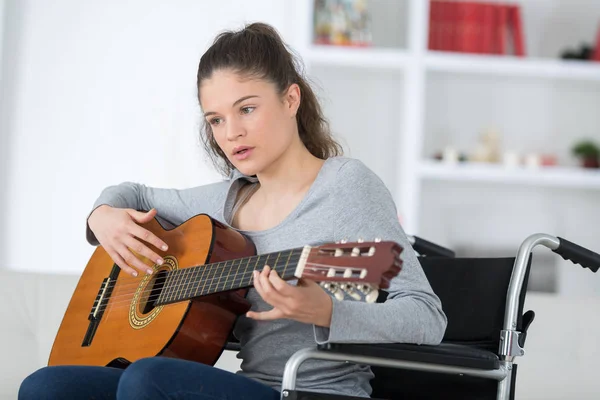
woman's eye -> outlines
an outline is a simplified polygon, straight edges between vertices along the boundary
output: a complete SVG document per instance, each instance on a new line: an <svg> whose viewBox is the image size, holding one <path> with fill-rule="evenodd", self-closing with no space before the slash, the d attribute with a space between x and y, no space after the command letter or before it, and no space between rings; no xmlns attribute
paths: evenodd
<svg viewBox="0 0 600 400"><path fill-rule="evenodd" d="M254 107L248 106L246 107L242 107L241 110L243 114L248 114L252 112L256 108Z"/></svg>
<svg viewBox="0 0 600 400"><path fill-rule="evenodd" d="M221 118L214 118L209 121L211 125L217 125L221 123Z"/></svg>

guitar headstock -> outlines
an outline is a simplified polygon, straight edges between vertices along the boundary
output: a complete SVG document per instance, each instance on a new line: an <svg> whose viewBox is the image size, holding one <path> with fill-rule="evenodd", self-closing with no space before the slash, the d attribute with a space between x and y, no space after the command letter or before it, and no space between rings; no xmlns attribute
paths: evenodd
<svg viewBox="0 0 600 400"><path fill-rule="evenodd" d="M375 302L378 296L378 288L384 289L389 287L389 281L400 272L402 263L400 256L402 249L396 242L375 240L371 242L366 242L359 239L357 242L341 242L312 247L299 277L305 278L318 282L339 300L343 300L347 295L355 299L370 302Z"/></svg>

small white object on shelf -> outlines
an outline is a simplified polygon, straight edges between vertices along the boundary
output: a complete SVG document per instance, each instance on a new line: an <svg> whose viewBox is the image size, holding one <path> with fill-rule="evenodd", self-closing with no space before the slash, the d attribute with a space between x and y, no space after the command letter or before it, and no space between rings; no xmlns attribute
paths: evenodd
<svg viewBox="0 0 600 400"><path fill-rule="evenodd" d="M462 163L451 165L437 161L428 161L421 161L420 174L424 180L453 181L488 183L521 184L550 187L573 188L600 190L600 169L587 169L576 167L547 166L536 168L505 166L501 164L481 163Z"/></svg>

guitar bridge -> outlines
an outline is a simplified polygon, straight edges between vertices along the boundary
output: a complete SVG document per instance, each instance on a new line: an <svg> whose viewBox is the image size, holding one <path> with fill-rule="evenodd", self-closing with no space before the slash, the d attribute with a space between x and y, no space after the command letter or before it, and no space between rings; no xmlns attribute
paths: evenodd
<svg viewBox="0 0 600 400"><path fill-rule="evenodd" d="M88 319L90 322L82 343L82 347L90 346L103 315L114 288L114 283L116 282L120 269L117 265L113 264L113 268L109 277L103 280L95 301L89 314Z"/></svg>

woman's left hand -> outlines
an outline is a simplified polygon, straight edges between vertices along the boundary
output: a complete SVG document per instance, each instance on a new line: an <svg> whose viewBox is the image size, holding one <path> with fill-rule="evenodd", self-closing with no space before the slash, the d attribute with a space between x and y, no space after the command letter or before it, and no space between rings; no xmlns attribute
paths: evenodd
<svg viewBox="0 0 600 400"><path fill-rule="evenodd" d="M299 279L297 286L292 286L278 276L277 272L266 265L262 272L254 271L254 287L265 302L274 307L271 311L259 312L249 311L245 316L257 320L272 320L285 318L325 327L330 327L333 306L331 297L316 283L310 280Z"/></svg>

